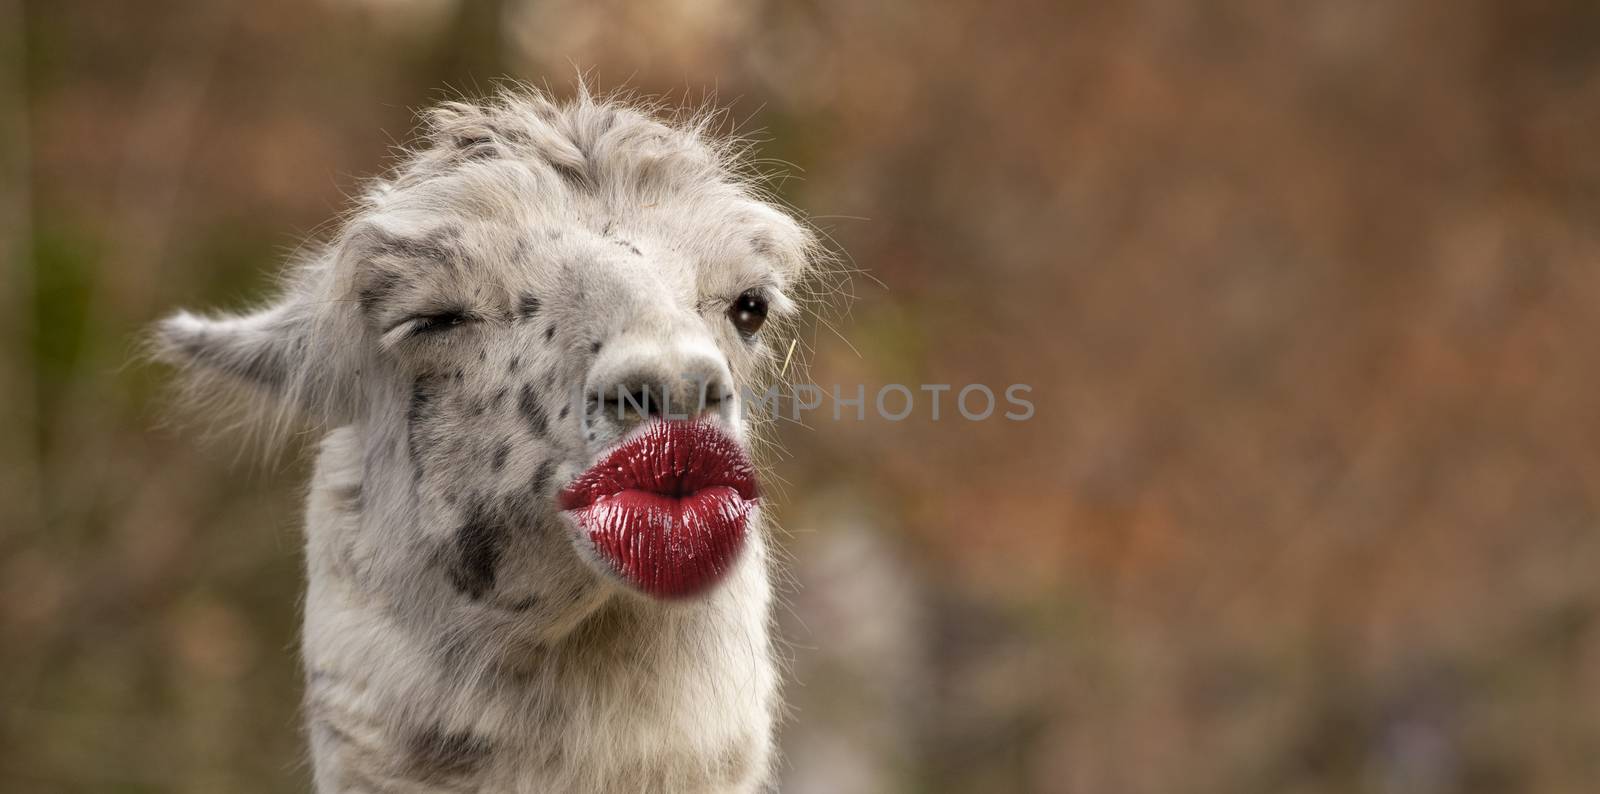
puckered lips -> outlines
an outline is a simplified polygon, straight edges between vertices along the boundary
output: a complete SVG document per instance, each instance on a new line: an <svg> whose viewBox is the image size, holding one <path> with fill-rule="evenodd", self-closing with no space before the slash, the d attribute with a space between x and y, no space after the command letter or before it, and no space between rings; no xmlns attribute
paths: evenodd
<svg viewBox="0 0 1600 794"><path fill-rule="evenodd" d="M560 508L573 514L598 555L623 579L642 592L660 598L683 598L699 594L717 583L735 564L745 542L748 519L758 499L754 468L739 443L714 424L700 421L652 421L642 432L612 450L559 493Z"/></svg>

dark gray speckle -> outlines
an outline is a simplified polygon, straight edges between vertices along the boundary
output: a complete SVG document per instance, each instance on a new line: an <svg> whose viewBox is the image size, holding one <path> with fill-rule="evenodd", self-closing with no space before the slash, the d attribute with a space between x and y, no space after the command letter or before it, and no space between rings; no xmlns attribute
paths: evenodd
<svg viewBox="0 0 1600 794"><path fill-rule="evenodd" d="M492 745L486 738L467 732L448 732L435 725L412 736L407 743L407 765L410 776L424 783L440 784L458 780L478 772L492 754Z"/></svg>

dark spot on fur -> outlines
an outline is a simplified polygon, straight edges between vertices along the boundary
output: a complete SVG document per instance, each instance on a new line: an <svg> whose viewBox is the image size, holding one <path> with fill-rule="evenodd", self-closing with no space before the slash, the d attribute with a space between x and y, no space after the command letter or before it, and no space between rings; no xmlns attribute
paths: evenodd
<svg viewBox="0 0 1600 794"><path fill-rule="evenodd" d="M508 362L507 369L508 374L515 374L520 369L521 363L520 356L513 355Z"/></svg>
<svg viewBox="0 0 1600 794"><path fill-rule="evenodd" d="M460 156L465 160L483 160L499 158L500 153L492 138L485 136L457 137L456 144Z"/></svg>
<svg viewBox="0 0 1600 794"><path fill-rule="evenodd" d="M332 494L339 510L348 513L359 513L363 508L363 489L360 483L337 487Z"/></svg>
<svg viewBox="0 0 1600 794"><path fill-rule="evenodd" d="M515 262L523 262L529 259L531 248L531 242L527 236L521 236L515 241L511 255L511 260Z"/></svg>
<svg viewBox="0 0 1600 794"><path fill-rule="evenodd" d="M551 161L550 165L563 182L572 188L579 189L587 187L590 183L587 160L576 164L565 163Z"/></svg>
<svg viewBox="0 0 1600 794"><path fill-rule="evenodd" d="M545 341L548 342L552 340L555 333L555 327L552 325L548 327L547 326L544 336Z"/></svg>
<svg viewBox="0 0 1600 794"><path fill-rule="evenodd" d="M598 354L603 346L603 342L597 341L591 344L590 350L591 354Z"/></svg>
<svg viewBox="0 0 1600 794"><path fill-rule="evenodd" d="M505 539L504 527L491 513L487 507L480 504L473 508L467 520L457 532L455 537L456 561L448 573L454 587L474 600L480 599L495 586L496 569Z"/></svg>
<svg viewBox="0 0 1600 794"><path fill-rule="evenodd" d="M532 383L526 383L520 389L518 401L518 412L528 421L531 432L538 436L544 436L548 430L547 416L542 406L539 402L537 393Z"/></svg>
<svg viewBox="0 0 1600 794"><path fill-rule="evenodd" d="M511 449L509 441L502 441L497 447L494 452L491 461L491 468L495 471L499 471L504 468Z"/></svg>
<svg viewBox="0 0 1600 794"><path fill-rule="evenodd" d="M358 293L358 302L363 312L369 317L375 316L383 305L399 288L401 282L397 274L380 270L369 274Z"/></svg>
<svg viewBox="0 0 1600 794"><path fill-rule="evenodd" d="M486 362L487 358L487 354L486 350L480 350L478 355L478 359L480 363Z"/></svg>
<svg viewBox="0 0 1600 794"><path fill-rule="evenodd" d="M524 293L520 296L518 309L520 316L524 319L529 319L535 316L541 310L541 301L537 296L531 293Z"/></svg>
<svg viewBox="0 0 1600 794"><path fill-rule="evenodd" d="M453 379L458 382L464 381L464 370L460 368L456 368L453 373Z"/></svg>
<svg viewBox="0 0 1600 794"><path fill-rule="evenodd" d="M638 256L642 255L641 250L631 242L620 238L617 238L612 241L630 251L633 255Z"/></svg>
<svg viewBox="0 0 1600 794"><path fill-rule="evenodd" d="M565 419L569 416L570 412L570 406L564 404L559 413L559 419Z"/></svg>
<svg viewBox="0 0 1600 794"><path fill-rule="evenodd" d="M433 392L433 380L425 376L416 380L413 384L412 393L407 414L407 440L409 456L415 465L415 476L420 478L422 474L422 457L426 447L424 434L436 411Z"/></svg>
<svg viewBox="0 0 1600 794"><path fill-rule="evenodd" d="M768 256L772 254L775 248L775 244L772 238L765 234L756 234L750 240L750 245L753 252L760 256Z"/></svg>
<svg viewBox="0 0 1600 794"><path fill-rule="evenodd" d="M539 597L535 595L529 595L514 601L498 604L503 608L510 611L519 612L531 610L537 606L540 601Z"/></svg>
<svg viewBox="0 0 1600 794"><path fill-rule="evenodd" d="M467 732L447 732L438 726L433 726L412 736L407 743L407 767L411 777L422 783L440 784L451 782L471 775L481 770L492 754L493 748L486 738Z"/></svg>
<svg viewBox="0 0 1600 794"><path fill-rule="evenodd" d="M491 398L490 404L492 408L498 409L504 401L509 391L509 387L502 386L495 391Z"/></svg>
<svg viewBox="0 0 1600 794"><path fill-rule="evenodd" d="M554 472L555 464L553 460L547 459L540 464L533 478L531 491L535 496L542 495L545 489L549 484Z"/></svg>

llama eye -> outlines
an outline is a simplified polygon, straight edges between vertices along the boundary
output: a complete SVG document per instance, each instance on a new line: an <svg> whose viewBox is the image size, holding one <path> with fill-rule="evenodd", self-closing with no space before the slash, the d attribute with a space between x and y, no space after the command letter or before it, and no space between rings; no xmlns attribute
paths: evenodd
<svg viewBox="0 0 1600 794"><path fill-rule="evenodd" d="M409 335L415 336L443 331L462 325L472 319L466 312L450 311L426 315L420 315L410 318L411 328Z"/></svg>
<svg viewBox="0 0 1600 794"><path fill-rule="evenodd" d="M731 320L740 333L747 338L753 336L764 324L768 311L768 299L758 290L749 290L740 295L731 305L728 313Z"/></svg>

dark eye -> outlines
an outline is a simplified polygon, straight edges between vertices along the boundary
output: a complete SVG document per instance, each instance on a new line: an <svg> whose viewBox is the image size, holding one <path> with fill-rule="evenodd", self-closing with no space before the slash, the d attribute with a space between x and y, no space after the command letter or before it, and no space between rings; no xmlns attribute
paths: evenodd
<svg viewBox="0 0 1600 794"><path fill-rule="evenodd" d="M759 290L749 290L740 295L729 308L729 317L741 334L747 338L753 336L764 324L768 311L768 300Z"/></svg>
<svg viewBox="0 0 1600 794"><path fill-rule="evenodd" d="M447 311L428 315L421 315L411 318L412 326L410 335L414 336L446 330L464 324L472 319L467 313L460 311Z"/></svg>

